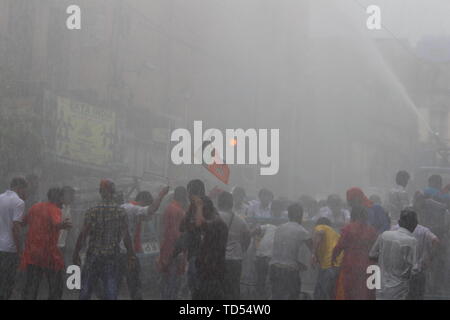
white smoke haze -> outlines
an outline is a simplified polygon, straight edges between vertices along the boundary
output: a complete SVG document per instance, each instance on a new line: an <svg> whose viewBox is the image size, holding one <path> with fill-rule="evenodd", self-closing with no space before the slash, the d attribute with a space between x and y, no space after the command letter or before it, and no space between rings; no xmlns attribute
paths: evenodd
<svg viewBox="0 0 450 320"><path fill-rule="evenodd" d="M337 230L350 220L350 212L345 209L346 189L359 186L369 198L386 206L386 192L395 185L395 173L405 169L412 176L407 190L411 201L416 190L423 190L431 173L442 173L444 186L450 183L450 33L450 0L0 0L0 189L6 189L12 176L25 175L30 183L30 194L26 207L45 199L50 186L74 186L73 222L78 234L83 224L83 215L99 198L99 180L109 178L117 184L113 201L123 203L134 200L138 191L149 190L155 199L145 204L148 216L162 185L169 185L171 191L193 179L201 179L215 202L221 189L230 191L237 186L244 188L247 198L242 195L246 218L251 210L282 221L286 202L303 200L305 228L314 229L312 215L333 214ZM139 244L141 235L144 255L151 264L141 267L148 279L146 296L159 296L154 259L160 249L161 214L175 195L169 192L155 216L133 240ZM368 6L378 6L381 16L380 30L368 30ZM261 188L272 190L275 200L263 208L255 201ZM302 275L306 288L313 287L317 270L309 269ZM80 289L79 268L71 266L74 277L69 289ZM257 274L250 268L243 272L242 283ZM430 286L450 288L447 283L438 279ZM432 203L430 211L444 212L441 204ZM252 260L256 249L254 245L243 259ZM424 213L428 202L418 196L420 208ZM379 267L370 266L376 284ZM109 180L101 182L104 189L112 188ZM306 248L298 257L311 257ZM65 296L75 297L75 291L66 291ZM63 257L69 267L71 258Z"/></svg>
<svg viewBox="0 0 450 320"><path fill-rule="evenodd" d="M212 185L221 183L200 168L170 164L170 132L178 128L193 129L194 120L202 120L206 128L228 129L279 129L280 140L279 169L277 175L259 176L259 165L231 165L230 186L243 185L253 196L262 185L275 190L277 194L295 198L302 194L324 196L332 192L343 193L350 185L382 189L391 185L396 171L402 168L413 172L418 167L432 164L423 157L420 139L430 133L439 131L422 109L429 100L429 75L425 69L442 67L422 58L417 46L428 37L435 39L448 37L450 30L450 22L446 15L450 5L447 1L386 1L344 0L336 1L314 0L249 0L243 1L181 0L77 1L82 13L81 30L66 30L65 25L69 1L2 1L2 42L1 63L9 79L42 84L52 94L96 103L115 111L121 133L118 154L126 175L141 176L147 170L174 179L187 180L200 174ZM383 30L367 30L365 7L376 4L381 10ZM159 149L151 147L157 130L164 143ZM133 148L146 150L142 159L133 156ZM121 121L134 112L136 121ZM148 166L149 159L160 164L155 167ZM447 139L448 131L440 134ZM151 113L140 115L144 109Z"/></svg>

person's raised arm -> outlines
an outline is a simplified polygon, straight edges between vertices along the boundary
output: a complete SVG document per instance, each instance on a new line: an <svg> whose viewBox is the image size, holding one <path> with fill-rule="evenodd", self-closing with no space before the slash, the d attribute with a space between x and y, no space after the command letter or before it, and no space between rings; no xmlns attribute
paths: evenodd
<svg viewBox="0 0 450 320"><path fill-rule="evenodd" d="M159 208L164 197L168 194L169 190L169 186L165 186L160 192L158 196L153 202L152 204L148 206L147 215L149 216L153 216Z"/></svg>

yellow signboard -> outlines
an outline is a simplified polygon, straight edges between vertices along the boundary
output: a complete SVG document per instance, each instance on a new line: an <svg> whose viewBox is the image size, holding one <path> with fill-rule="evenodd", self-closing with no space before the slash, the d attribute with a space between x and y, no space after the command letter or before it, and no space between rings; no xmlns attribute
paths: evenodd
<svg viewBox="0 0 450 320"><path fill-rule="evenodd" d="M90 164L101 165L111 164L113 158L113 149L115 133L116 116L114 112L110 110L75 101L61 97L57 97L57 127L56 150L57 155L63 158Z"/></svg>

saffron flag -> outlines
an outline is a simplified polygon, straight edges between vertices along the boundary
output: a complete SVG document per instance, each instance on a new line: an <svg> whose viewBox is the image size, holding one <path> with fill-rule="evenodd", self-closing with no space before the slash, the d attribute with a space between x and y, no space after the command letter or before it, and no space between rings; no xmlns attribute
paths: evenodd
<svg viewBox="0 0 450 320"><path fill-rule="evenodd" d="M211 173L217 178L224 183L228 184L229 180L230 172L229 166L221 159L219 153L216 149L212 149L211 153L214 157L214 162L208 166L203 159L203 153L207 146L213 142L209 140L203 142L202 147L195 153L195 157L201 160L203 166Z"/></svg>
<svg viewBox="0 0 450 320"><path fill-rule="evenodd" d="M207 166L208 171L209 171L220 180L227 185L229 181L230 171L228 165L223 163L224 164L219 164L214 161L214 163L210 165Z"/></svg>

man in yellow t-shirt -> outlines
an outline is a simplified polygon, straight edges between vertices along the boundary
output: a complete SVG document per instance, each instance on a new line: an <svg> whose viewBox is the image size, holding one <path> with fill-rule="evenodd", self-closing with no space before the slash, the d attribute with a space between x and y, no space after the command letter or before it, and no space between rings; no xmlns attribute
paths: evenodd
<svg viewBox="0 0 450 320"><path fill-rule="evenodd" d="M339 267L342 260L342 253L333 265L332 259L332 252L339 240L339 234L331 227L331 221L327 218L323 217L319 218L314 229L313 240L313 250L311 262L313 267L317 265L319 268L318 276L314 292L314 300L332 300L335 296L335 288L337 277L339 273Z"/></svg>

